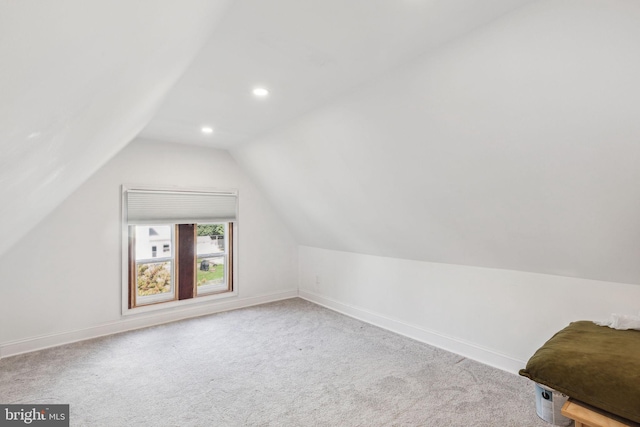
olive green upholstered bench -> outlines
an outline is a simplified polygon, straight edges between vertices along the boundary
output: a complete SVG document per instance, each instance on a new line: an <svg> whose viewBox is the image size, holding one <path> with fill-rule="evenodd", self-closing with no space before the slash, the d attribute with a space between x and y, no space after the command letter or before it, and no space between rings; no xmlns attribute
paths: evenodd
<svg viewBox="0 0 640 427"><path fill-rule="evenodd" d="M566 406L571 410L571 402L605 416L610 413L610 418L630 422L633 427L640 422L640 330L618 330L603 326L599 326L589 321L579 321L572 323L549 339L529 360L525 369L520 370L520 374L536 382L568 395L571 399Z"/></svg>

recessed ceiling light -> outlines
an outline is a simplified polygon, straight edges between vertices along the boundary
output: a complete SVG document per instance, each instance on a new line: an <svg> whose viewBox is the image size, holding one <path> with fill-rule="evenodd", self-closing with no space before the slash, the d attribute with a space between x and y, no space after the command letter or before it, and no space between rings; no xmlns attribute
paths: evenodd
<svg viewBox="0 0 640 427"><path fill-rule="evenodd" d="M207 134L212 134L213 132L213 128L209 126L203 126L201 129L202 133Z"/></svg>
<svg viewBox="0 0 640 427"><path fill-rule="evenodd" d="M269 91L265 88L261 87L257 87L253 89L253 94L257 97L266 97L269 93Z"/></svg>

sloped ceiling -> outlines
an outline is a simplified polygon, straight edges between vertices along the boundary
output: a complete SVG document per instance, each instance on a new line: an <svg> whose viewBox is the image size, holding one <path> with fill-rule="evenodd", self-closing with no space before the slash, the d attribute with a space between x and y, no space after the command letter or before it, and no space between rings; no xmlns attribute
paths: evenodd
<svg viewBox="0 0 640 427"><path fill-rule="evenodd" d="M4 252L137 134L152 117L166 93L181 75L211 34L228 2L224 0L187 0L178 2L169 0L103 1L64 0L56 1L7 1L0 2L0 255Z"/></svg>
<svg viewBox="0 0 640 427"><path fill-rule="evenodd" d="M206 46L168 95L158 113L140 135L145 138L226 148L250 141L274 129L285 125L304 113L331 102L335 97L373 80L434 48L463 35L532 0L331 0L235 0ZM256 99L251 92L254 86L266 86L271 93L268 99ZM214 135L202 135L200 129L203 124L215 128Z"/></svg>
<svg viewBox="0 0 640 427"><path fill-rule="evenodd" d="M640 284L640 89L640 3L630 0L550 0L531 3L487 25L431 51L427 54L263 137L232 149L232 154L261 184L304 245L409 259L527 271Z"/></svg>
<svg viewBox="0 0 640 427"><path fill-rule="evenodd" d="M640 173L636 163L640 152L640 84L640 4L634 0L396 0L272 0L235 0L223 15L226 2L197 1L76 2L3 2L0 17L1 92L0 157L0 254L139 132L145 138L227 148L267 194L302 244L391 257L519 270L640 284ZM260 84L272 91L267 99L253 99L250 89ZM214 127L212 136L199 133L202 124Z"/></svg>

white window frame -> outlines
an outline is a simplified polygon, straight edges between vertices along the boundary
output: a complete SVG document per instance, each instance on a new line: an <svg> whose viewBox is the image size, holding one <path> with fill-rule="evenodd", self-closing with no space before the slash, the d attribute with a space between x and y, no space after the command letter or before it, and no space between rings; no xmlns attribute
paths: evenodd
<svg viewBox="0 0 640 427"><path fill-rule="evenodd" d="M123 316L127 316L149 312L168 310L195 304L200 304L238 297L240 284L240 278L238 270L239 236L238 225L240 218L239 201L240 197L237 189L226 189L195 187L186 188L182 187L159 186L125 184L121 186L121 264L122 268L121 283L121 312ZM225 274L232 274L233 290L221 293L206 294L185 300L172 300L129 308L129 226L127 216L127 194L128 190L157 191L194 192L235 194L238 200L238 206L236 206L236 219L232 224L233 229L232 262L226 269ZM172 271L172 287L175 293L177 289L175 283L175 259L174 261ZM175 241L171 248L171 254L175 258ZM228 242L225 242L226 250L228 255ZM172 229L172 242L174 239L174 233Z"/></svg>
<svg viewBox="0 0 640 427"><path fill-rule="evenodd" d="M134 262L136 268L139 263L144 264L148 264L165 262L169 262L171 267L170 292L161 294L142 296L136 294L136 304L141 306L145 305L174 300L176 297L176 287L175 274L176 270L175 253L173 249L175 245L175 227L169 224L156 224L153 226L169 226L170 230L171 238L170 253L168 257L153 257L146 259L135 259ZM135 274L136 280L135 286L137 290L137 274Z"/></svg>
<svg viewBox="0 0 640 427"><path fill-rule="evenodd" d="M201 257L205 258L206 257L210 258L215 257L224 257L224 283L227 284L229 283L229 276L228 278L229 270L229 238L230 234L228 229L229 227L228 223L215 223L218 224L223 224L225 229L224 238L224 253L202 254L197 254L196 250L196 258ZM220 292L216 285L204 285L200 287L196 285L196 296L201 296L209 294L216 292ZM200 267L196 265L196 269Z"/></svg>

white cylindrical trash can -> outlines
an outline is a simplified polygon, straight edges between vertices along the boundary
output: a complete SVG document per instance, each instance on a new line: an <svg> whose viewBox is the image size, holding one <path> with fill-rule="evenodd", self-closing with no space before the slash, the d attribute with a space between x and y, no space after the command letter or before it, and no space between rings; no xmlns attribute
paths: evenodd
<svg viewBox="0 0 640 427"><path fill-rule="evenodd" d="M569 426L573 421L561 414L562 407L567 400L569 396L558 392L542 384L535 383L536 401L536 412L539 417L545 421L558 426Z"/></svg>

